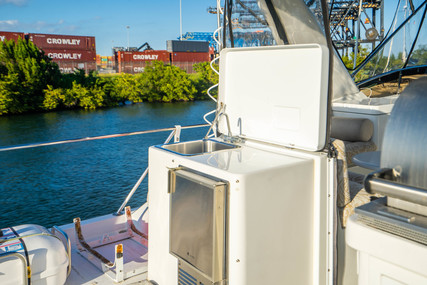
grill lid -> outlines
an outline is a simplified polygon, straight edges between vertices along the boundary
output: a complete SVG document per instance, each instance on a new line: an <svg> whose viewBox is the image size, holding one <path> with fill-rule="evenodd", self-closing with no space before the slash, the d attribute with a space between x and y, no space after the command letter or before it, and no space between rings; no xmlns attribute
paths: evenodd
<svg viewBox="0 0 427 285"><path fill-rule="evenodd" d="M427 140L427 92L427 78L422 78L415 81L408 86L400 96L396 102L387 125L383 141L381 157L381 170L375 173L370 174L365 181L365 187L368 192L373 193L377 193L416 204L427 206L427 154L426 150Z"/></svg>
<svg viewBox="0 0 427 285"><path fill-rule="evenodd" d="M397 182L407 185L420 188L427 189L427 147L427 78L423 78L415 81L408 86L400 96L396 102L386 128L383 142L381 160L381 168L392 168Z"/></svg>

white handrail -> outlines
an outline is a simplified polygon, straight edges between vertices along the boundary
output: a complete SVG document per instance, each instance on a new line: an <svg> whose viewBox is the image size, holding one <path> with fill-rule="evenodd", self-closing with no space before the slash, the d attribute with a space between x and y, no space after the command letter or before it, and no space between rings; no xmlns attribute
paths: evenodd
<svg viewBox="0 0 427 285"><path fill-rule="evenodd" d="M175 127L171 128L167 128L151 130L133 132L125 133L114 134L101 136L90 137L74 139L62 140L63 141L46 142L29 144L25 145L1 147L0 152L5 151L17 150L21 149L34 148L38 147L55 145L72 143L79 142L96 140L112 138L119 137L136 135L152 133L167 131L171 131L175 130ZM210 126L207 124L201 124L197 125L182 126L181 129L187 129Z"/></svg>

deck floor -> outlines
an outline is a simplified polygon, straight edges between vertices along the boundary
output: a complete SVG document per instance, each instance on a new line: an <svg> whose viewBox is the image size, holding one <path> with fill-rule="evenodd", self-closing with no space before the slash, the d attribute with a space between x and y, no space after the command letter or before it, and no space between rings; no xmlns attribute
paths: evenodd
<svg viewBox="0 0 427 285"><path fill-rule="evenodd" d="M144 273L138 275L130 278L119 284L146 284L147 272L148 252L147 248L136 241L132 239L126 239L119 242L101 246L96 248L96 250L110 260L114 262L114 249L116 244L122 243L124 250L124 271L127 272L132 271L136 269L145 268ZM72 248L72 270L70 275L67 280L66 284L70 285L83 284L93 285L96 284L117 284L110 277L105 274L90 261L77 252L78 250L73 243Z"/></svg>

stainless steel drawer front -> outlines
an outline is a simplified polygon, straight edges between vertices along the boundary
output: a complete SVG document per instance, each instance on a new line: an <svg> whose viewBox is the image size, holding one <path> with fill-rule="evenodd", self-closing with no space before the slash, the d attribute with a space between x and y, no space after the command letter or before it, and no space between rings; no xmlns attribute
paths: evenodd
<svg viewBox="0 0 427 285"><path fill-rule="evenodd" d="M171 201L170 205L171 209L170 226L170 252L179 259L184 261L190 265L187 271L191 274L202 274L209 280L214 283L225 279L225 243L227 183L211 177L178 168L170 171L170 185Z"/></svg>

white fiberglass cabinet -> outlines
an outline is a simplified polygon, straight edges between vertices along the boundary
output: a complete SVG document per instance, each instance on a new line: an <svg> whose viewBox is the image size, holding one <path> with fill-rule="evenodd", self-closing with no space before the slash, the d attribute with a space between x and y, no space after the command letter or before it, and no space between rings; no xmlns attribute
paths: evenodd
<svg viewBox="0 0 427 285"><path fill-rule="evenodd" d="M148 279L164 285L180 284L183 279L190 284L332 284L333 246L333 171L334 162L323 149L326 143L327 91L327 51L320 44L263 48L250 48L222 51L218 118L219 130L223 138L210 139L211 148L203 150L208 141L197 141L152 147L149 151L150 172L149 177L149 248ZM300 64L283 64L297 57ZM304 83L308 78L313 83L309 86ZM254 74L262 77L255 80Z"/></svg>

